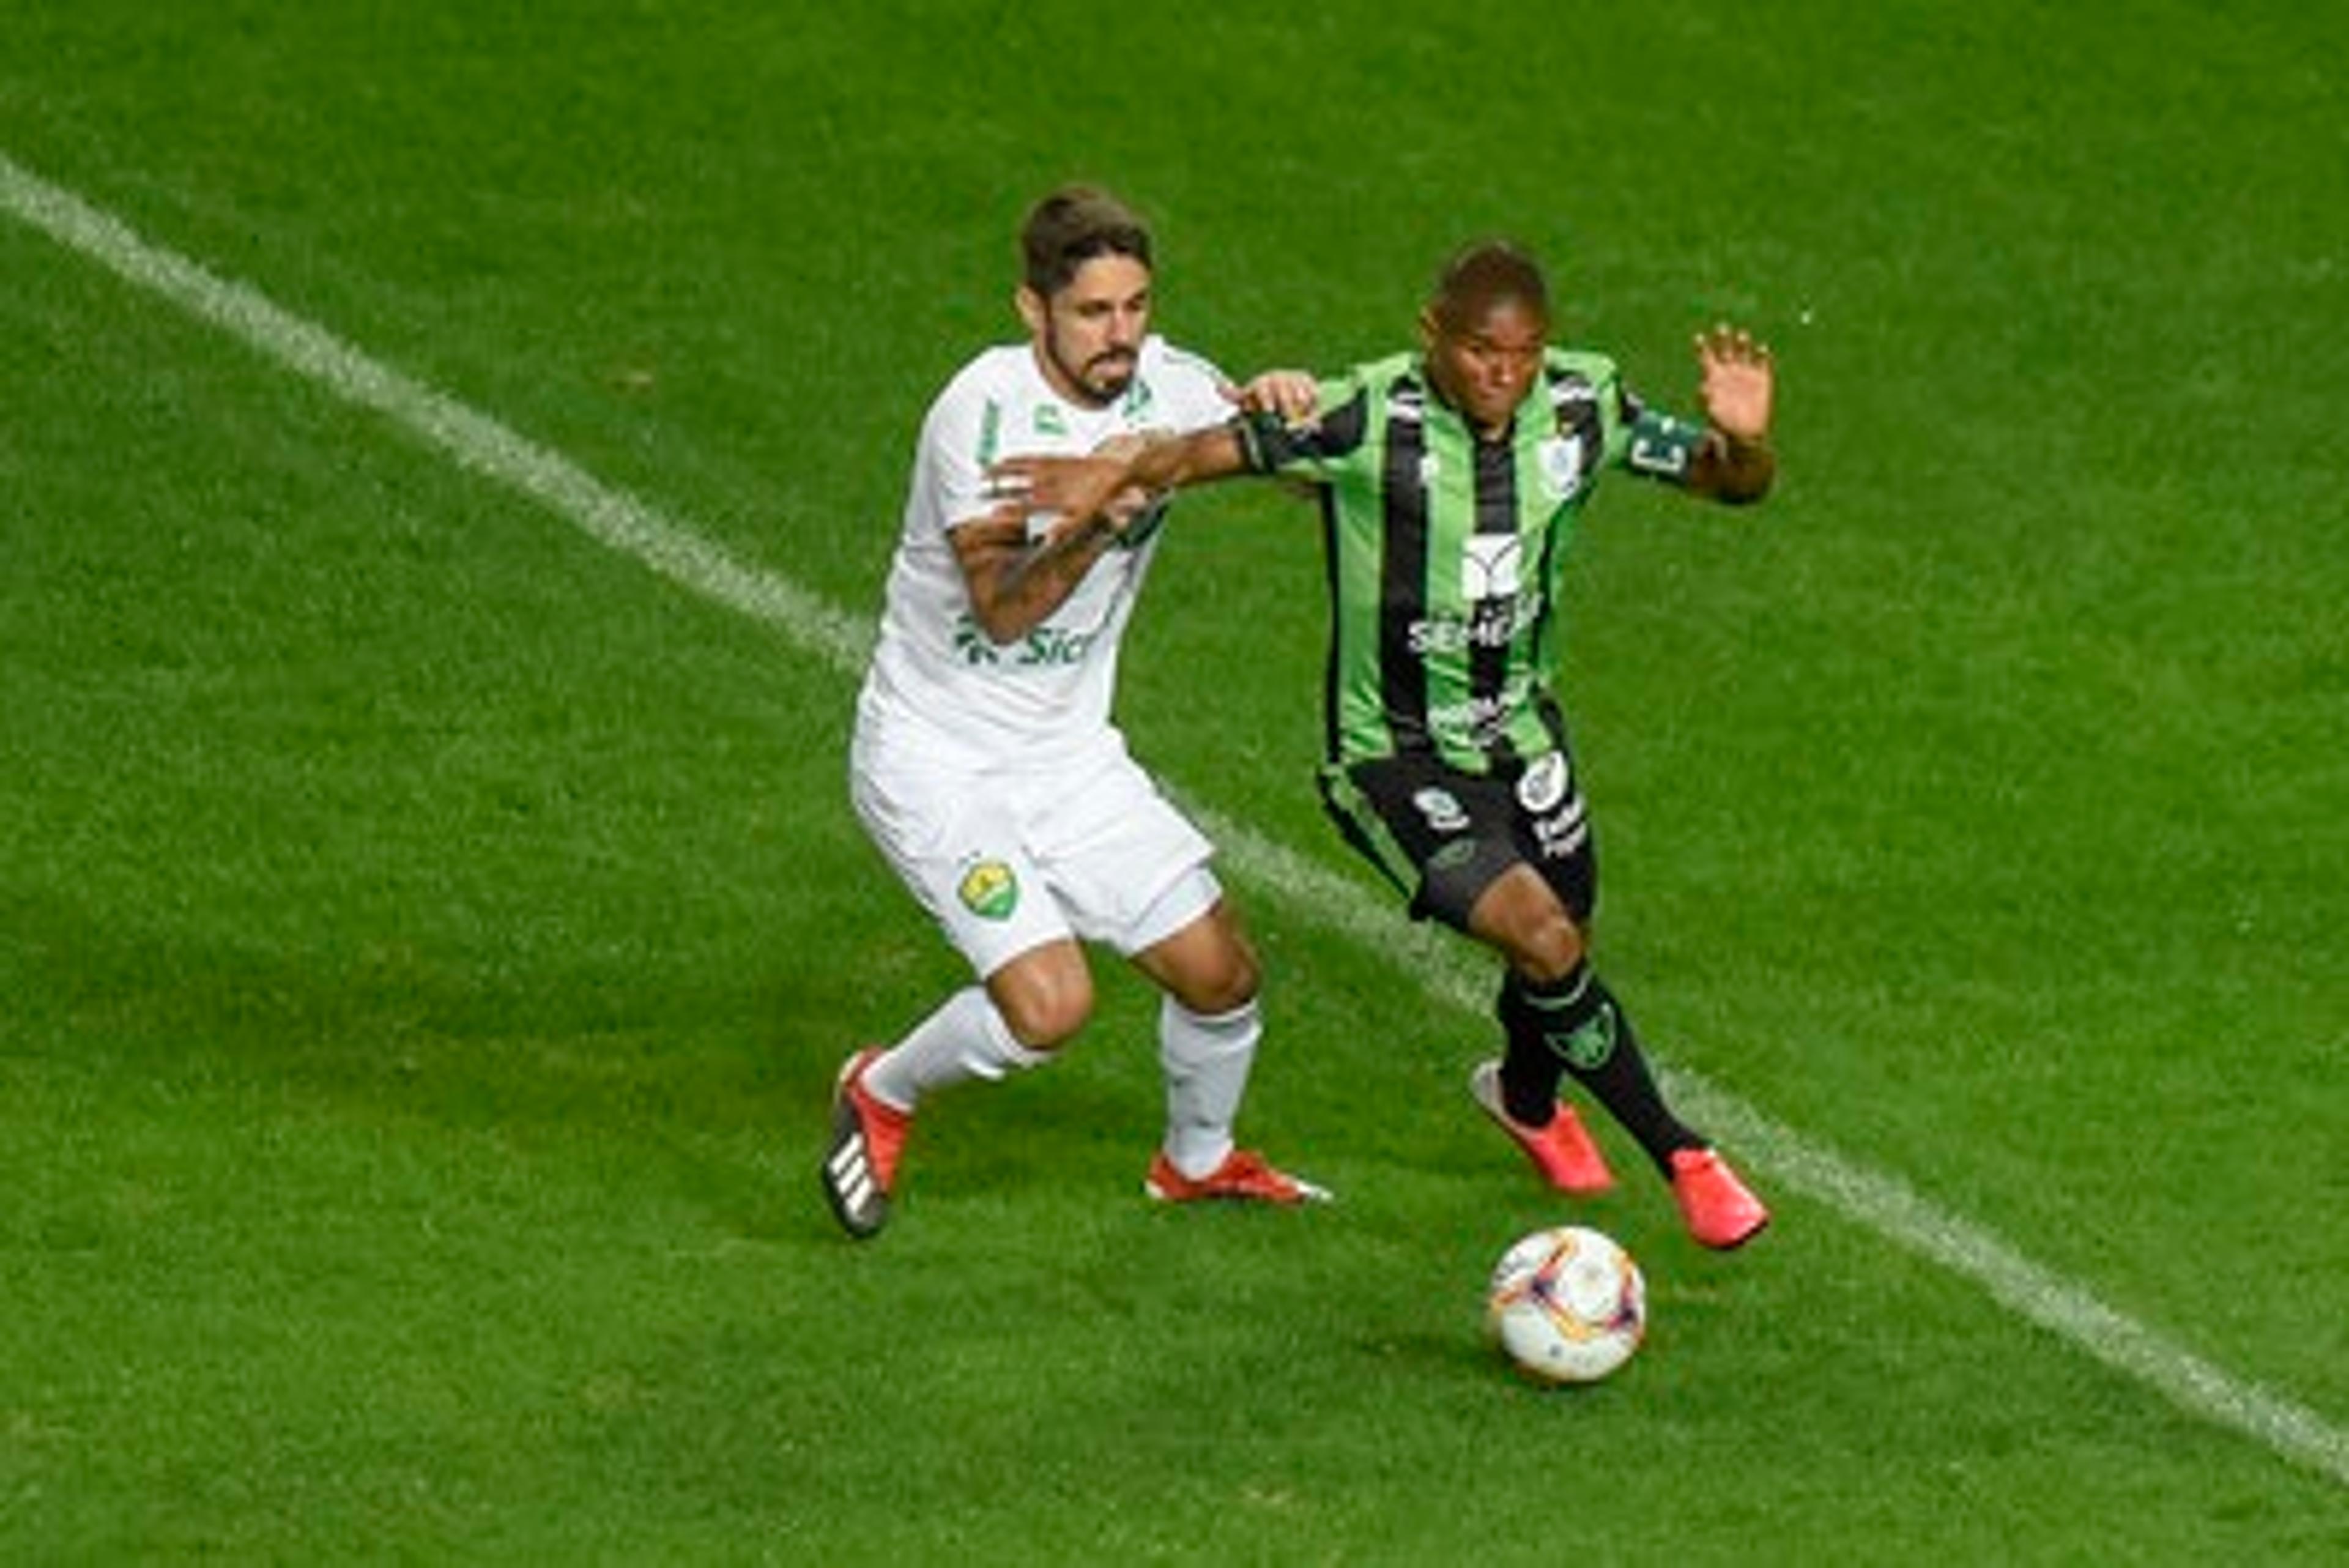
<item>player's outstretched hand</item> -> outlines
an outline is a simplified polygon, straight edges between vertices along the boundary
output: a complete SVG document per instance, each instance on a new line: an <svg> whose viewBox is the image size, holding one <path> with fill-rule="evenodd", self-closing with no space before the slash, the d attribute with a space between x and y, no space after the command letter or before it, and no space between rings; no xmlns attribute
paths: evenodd
<svg viewBox="0 0 2349 1568"><path fill-rule="evenodd" d="M1244 412L1274 414L1288 426L1309 423L1319 411L1319 384L1311 373L1290 369L1272 369L1262 372L1228 394Z"/></svg>
<svg viewBox="0 0 2349 1568"><path fill-rule="evenodd" d="M1700 394L1709 422L1737 441L1755 445L1767 440L1773 414L1775 368L1770 348L1748 332L1724 324L1698 334L1693 341L1701 370Z"/></svg>

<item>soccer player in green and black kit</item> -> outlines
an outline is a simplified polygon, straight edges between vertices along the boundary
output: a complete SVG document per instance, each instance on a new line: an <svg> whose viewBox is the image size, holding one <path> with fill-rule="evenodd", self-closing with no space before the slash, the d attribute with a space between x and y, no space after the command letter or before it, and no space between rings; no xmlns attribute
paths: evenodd
<svg viewBox="0 0 2349 1568"><path fill-rule="evenodd" d="M1767 348L1723 327L1698 337L1702 423L1648 409L1605 356L1550 347L1547 289L1540 266L1513 244L1485 241L1447 263L1419 319L1422 347L1321 383L1318 419L1296 427L1264 415L1155 442L1124 457L1008 463L999 477L1039 509L1102 515L1127 485L1154 491L1249 472L1308 482L1319 495L1331 597L1322 794L1346 837L1410 896L1414 916L1434 918L1495 950L1506 962L1497 1006L1506 1048L1471 1073L1471 1093L1557 1189L1586 1194L1612 1185L1604 1158L1558 1090L1569 1075L1633 1135L1666 1178L1692 1236L1713 1248L1738 1247L1766 1225L1769 1212L1704 1139L1671 1113L1622 1008L1591 967L1589 947L1598 877L1589 823L1551 677L1558 659L1562 560L1600 472L1616 467L1731 504L1758 500L1775 477L1768 437L1775 376Z"/></svg>

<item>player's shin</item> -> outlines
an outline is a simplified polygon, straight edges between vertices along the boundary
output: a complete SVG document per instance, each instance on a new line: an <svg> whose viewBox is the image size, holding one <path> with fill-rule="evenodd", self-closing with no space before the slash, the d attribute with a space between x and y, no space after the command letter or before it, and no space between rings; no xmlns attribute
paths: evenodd
<svg viewBox="0 0 2349 1568"><path fill-rule="evenodd" d="M1170 996L1162 1000L1160 1023L1161 1054L1166 1085L1167 1126L1164 1151L1169 1160L1185 1176L1198 1178L1215 1170L1234 1148L1233 1126L1247 1086L1262 1029L1258 1007L1254 1000L1228 1012L1211 1015L1195 1013Z"/></svg>
<svg viewBox="0 0 2349 1568"><path fill-rule="evenodd" d="M1496 1010L1510 1042L1504 1061L1504 1091L1514 1116L1522 1094L1529 1104L1547 1104L1533 1090L1545 1070L1553 1087L1559 1067L1577 1080L1640 1145L1667 1177L1673 1150L1701 1146L1702 1140L1671 1113L1661 1095L1630 1023L1615 998L1585 961L1558 981L1537 985L1512 972L1505 979Z"/></svg>
<svg viewBox="0 0 2349 1568"><path fill-rule="evenodd" d="M929 1093L973 1079L996 1080L1050 1060L1050 1054L1030 1050L1019 1044L982 986L972 985L957 992L868 1066L864 1079L867 1089L898 1109L911 1110Z"/></svg>

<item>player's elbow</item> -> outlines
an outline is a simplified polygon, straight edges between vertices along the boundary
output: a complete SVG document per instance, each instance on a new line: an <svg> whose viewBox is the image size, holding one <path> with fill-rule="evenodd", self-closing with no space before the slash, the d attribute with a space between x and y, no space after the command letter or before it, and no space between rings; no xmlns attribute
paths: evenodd
<svg viewBox="0 0 2349 1568"><path fill-rule="evenodd" d="M1733 506L1745 506L1760 502L1768 494L1775 483L1775 469L1749 481L1723 487L1715 497L1723 504Z"/></svg>
<svg viewBox="0 0 2349 1568"><path fill-rule="evenodd" d="M1025 564L1012 564L992 572L973 574L968 582L971 618L982 636L999 648L1019 642L1040 624L1052 607L1023 569Z"/></svg>
<svg viewBox="0 0 2349 1568"><path fill-rule="evenodd" d="M973 618L979 631L988 641L1000 648L1019 642L1035 628L1040 618L1030 612L997 603L982 606L974 604Z"/></svg>

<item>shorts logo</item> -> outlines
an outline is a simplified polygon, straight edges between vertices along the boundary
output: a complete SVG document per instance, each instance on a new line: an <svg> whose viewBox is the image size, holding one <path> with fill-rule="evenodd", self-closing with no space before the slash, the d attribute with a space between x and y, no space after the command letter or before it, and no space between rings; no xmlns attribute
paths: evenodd
<svg viewBox="0 0 2349 1568"><path fill-rule="evenodd" d="M1446 835L1461 832L1469 826L1470 820L1465 810L1456 797L1444 789L1428 786L1414 793L1411 800L1434 833Z"/></svg>
<svg viewBox="0 0 2349 1568"><path fill-rule="evenodd" d="M978 862L963 874L957 887L957 896L966 908L979 918L999 921L1008 919L1017 908L1019 895L1016 877L1009 867L1000 860L988 859Z"/></svg>
<svg viewBox="0 0 2349 1568"><path fill-rule="evenodd" d="M1427 867L1430 873L1450 872L1464 867L1475 856L1478 846L1475 840L1469 838L1454 838L1440 847L1429 857Z"/></svg>

